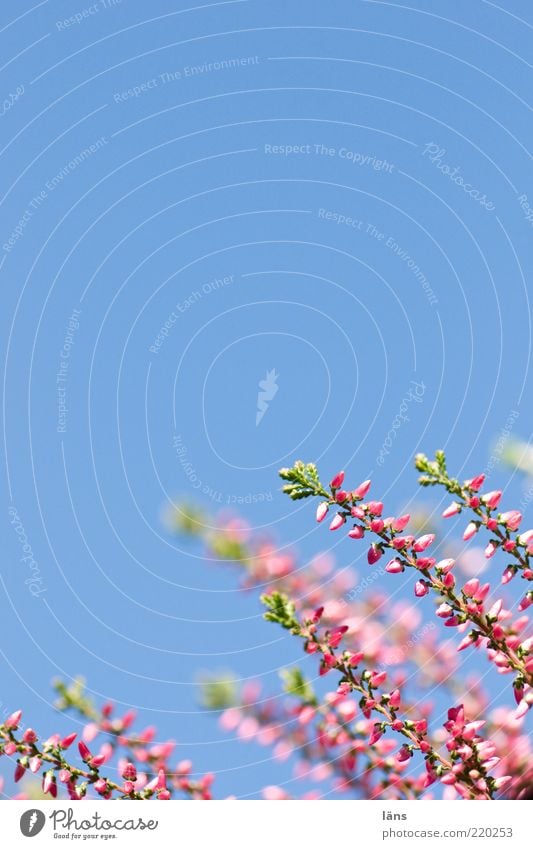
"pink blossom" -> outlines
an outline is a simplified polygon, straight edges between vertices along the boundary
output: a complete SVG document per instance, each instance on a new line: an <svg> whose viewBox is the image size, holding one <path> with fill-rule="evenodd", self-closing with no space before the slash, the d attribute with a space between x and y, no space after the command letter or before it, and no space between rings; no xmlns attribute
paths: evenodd
<svg viewBox="0 0 533 849"><path fill-rule="evenodd" d="M348 536L353 539L359 539L363 538L364 534L364 529L358 525L354 525L354 527L348 532Z"/></svg>
<svg viewBox="0 0 533 849"><path fill-rule="evenodd" d="M287 793L283 789L278 786L270 785L262 789L262 795L265 800L286 800L289 798Z"/></svg>
<svg viewBox="0 0 533 849"><path fill-rule="evenodd" d="M415 596L420 597L426 596L429 592L429 588L425 582L421 581L416 581L415 586L414 593L415 591Z"/></svg>
<svg viewBox="0 0 533 849"><path fill-rule="evenodd" d="M74 732L62 739L60 744L61 748L65 750L69 748L72 743L73 743L77 736L76 732Z"/></svg>
<svg viewBox="0 0 533 849"><path fill-rule="evenodd" d="M330 487L333 489L336 489L342 486L345 476L345 472L340 470L333 478L330 483Z"/></svg>
<svg viewBox="0 0 533 849"><path fill-rule="evenodd" d="M489 559L494 555L497 550L498 546L498 544L492 541L491 540L487 546L486 545L485 552L485 556L488 560Z"/></svg>
<svg viewBox="0 0 533 849"><path fill-rule="evenodd" d="M345 517L341 513L337 513L334 517L330 525L329 530L334 531L341 527L346 521Z"/></svg>
<svg viewBox="0 0 533 849"><path fill-rule="evenodd" d="M453 502L443 511L442 516L444 518L449 518L459 513L462 509L460 504L456 502Z"/></svg>
<svg viewBox="0 0 533 849"><path fill-rule="evenodd" d="M399 708L401 700L400 690L396 688L390 695L389 703L392 708L396 710Z"/></svg>
<svg viewBox="0 0 533 849"><path fill-rule="evenodd" d="M316 521L320 523L324 519L328 512L329 508L329 504L327 502L323 502L318 505L316 512Z"/></svg>
<svg viewBox="0 0 533 849"><path fill-rule="evenodd" d="M15 730L18 728L22 715L22 710L17 710L8 716L4 723L4 727L7 729Z"/></svg>
<svg viewBox="0 0 533 849"><path fill-rule="evenodd" d="M508 529L513 531L517 530L522 520L522 514L517 510L513 510L502 513L500 517L500 522L508 527Z"/></svg>
<svg viewBox="0 0 533 849"><path fill-rule="evenodd" d="M470 540L478 531L478 525L474 522L470 522L467 526L463 534L463 539L466 541Z"/></svg>
<svg viewBox="0 0 533 849"><path fill-rule="evenodd" d="M455 560L450 558L439 561L436 565L436 569L444 573L447 573L452 570L455 564Z"/></svg>
<svg viewBox="0 0 533 849"><path fill-rule="evenodd" d="M393 520L392 527L395 532L402 532L410 521L410 514L405 514Z"/></svg>
<svg viewBox="0 0 533 849"><path fill-rule="evenodd" d="M413 551L418 552L422 552L434 542L435 538L435 534L425 534L416 540L413 546Z"/></svg>
<svg viewBox="0 0 533 849"><path fill-rule="evenodd" d="M463 592L465 596L470 597L475 597L479 589L480 583L477 578L473 578L466 582L463 588Z"/></svg>
<svg viewBox="0 0 533 849"><path fill-rule="evenodd" d="M352 496L355 499L363 499L369 491L371 484L371 480L367 480L362 483L353 491Z"/></svg>
<svg viewBox="0 0 533 849"><path fill-rule="evenodd" d="M400 561L393 559L386 565L385 570L386 571L392 574L396 574L400 573L404 571L404 567Z"/></svg>
<svg viewBox="0 0 533 849"><path fill-rule="evenodd" d="M502 492L498 490L494 490L482 496L482 501L491 509L495 509L498 505L500 501L502 496Z"/></svg>
<svg viewBox="0 0 533 849"><path fill-rule="evenodd" d="M36 732L33 729L29 728L23 733L23 738L22 738L25 743L31 744L35 743L38 739Z"/></svg>
<svg viewBox="0 0 533 849"><path fill-rule="evenodd" d="M483 473L472 479L465 481L465 486L473 491L478 491L484 483L485 479L485 475Z"/></svg>
<svg viewBox="0 0 533 849"><path fill-rule="evenodd" d="M383 553L379 547L374 544L370 546L367 556L368 562L370 565L374 565L381 558Z"/></svg>

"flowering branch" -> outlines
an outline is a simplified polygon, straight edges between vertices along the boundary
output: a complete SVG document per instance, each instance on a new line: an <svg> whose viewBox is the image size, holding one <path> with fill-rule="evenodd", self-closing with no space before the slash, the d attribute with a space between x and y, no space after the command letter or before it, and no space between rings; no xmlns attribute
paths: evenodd
<svg viewBox="0 0 533 849"><path fill-rule="evenodd" d="M490 590L490 584L481 585L478 579L467 581L460 591L456 592L456 579L452 573L455 563L454 559L437 560L424 554L435 540L435 534L425 534L418 538L403 533L409 522L410 515L382 518L383 503L379 501L364 501L372 482L366 481L353 491L344 490L344 472L339 472L331 481L328 492L320 482L314 466L298 461L292 469L281 469L280 476L288 482L282 489L294 500L315 495L325 499L318 506L316 516L318 522L322 522L333 505L337 509L329 528L334 532L350 521L354 522L347 535L353 539L361 539L369 532L377 537L368 550L369 565L377 563L389 548L395 555L385 566L385 571L394 574L404 572L406 568L415 568L419 574L414 590L416 596L421 597L432 591L437 594L441 602L436 614L444 620L447 627L457 627L463 630L470 624L472 628L459 644L458 650L486 644L489 658L502 673L515 672L514 690L520 716L533 705L533 639L522 640L519 635L527 623L525 616L506 627L503 623L510 615L500 598L486 610L484 604ZM511 528L517 529L522 517L515 511L493 517L492 512L499 503L501 492L492 492L482 496L477 494L483 484L484 476L467 481L462 486L448 476L444 453L438 450L432 463L422 455L417 455L417 468L423 472L422 485L441 484L462 500L444 512L446 516L459 512L466 503L475 510L487 527L505 537L504 549L529 565L529 554L522 555L519 549L533 547L533 530L529 541L529 532L514 539L510 535ZM477 523L471 523L464 535L468 539L477 531ZM486 555L491 557L498 546L491 541ZM523 611L528 605L524 599L519 608ZM509 566L506 573L513 577L514 573ZM529 567L522 574L529 579Z"/></svg>
<svg viewBox="0 0 533 849"><path fill-rule="evenodd" d="M381 716L381 720L375 722L369 741L370 746L377 742L388 728L407 739L395 757L399 765L408 761L418 749L424 756L427 774L424 786L428 787L439 779L445 784L452 785L465 798L493 798L494 792L506 785L511 779L507 776L496 779L489 775L489 769L500 761L493 758L493 748L478 735L478 730L486 723L482 721L466 722L463 706L450 709L445 727L450 734L446 744L451 756L449 761L433 747L427 737L427 722L423 717L417 721L400 718L401 692L397 689L390 693L379 693L380 686L387 678L387 672L366 669L357 671L363 657L362 653L336 652L348 628L344 626L332 630L317 631L324 609L317 609L312 616L301 623L296 619L294 604L280 593L262 596L262 601L268 609L264 616L269 621L277 623L305 641L305 651L310 654L320 653L320 675L324 675L334 668L342 674L337 691L343 697L352 692L360 694L359 706L365 717L370 718L373 711Z"/></svg>

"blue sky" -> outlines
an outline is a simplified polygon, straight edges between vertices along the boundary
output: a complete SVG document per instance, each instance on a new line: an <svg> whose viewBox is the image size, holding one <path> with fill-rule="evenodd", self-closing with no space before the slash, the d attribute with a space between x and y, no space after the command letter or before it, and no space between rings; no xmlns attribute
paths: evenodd
<svg viewBox="0 0 533 849"><path fill-rule="evenodd" d="M0 708L23 707L42 730L69 725L51 708L50 678L83 673L93 694L137 707L166 737L175 737L200 770L220 768L219 794L252 792L290 774L290 767L246 766L265 751L227 742L212 716L197 711L196 672L226 667L245 677L257 672L274 688L277 666L295 662L298 650L261 621L257 599L237 593L235 574L215 567L164 528L160 514L168 499L193 499L209 511L236 504L249 522L308 555L333 543L311 523L311 507L292 504L280 494L276 470L299 458L318 461L326 476L344 466L356 483L371 475L393 510L416 497L415 451L446 447L452 469L465 476L485 467L499 433L512 414L514 436L530 438L530 283L533 192L529 140L531 10L527 2L357 2L308 3L247 0L199 5L159 0L149 4L48 2L2 9L1 221L0 256L3 307L0 314L4 373L3 528ZM39 570L39 595L32 595L8 509L16 509ZM258 384L274 369L277 389L257 426ZM405 397L408 411L387 454L379 456ZM524 480L512 479L505 496L512 507L523 497ZM354 556L334 538L341 564ZM493 485L505 483L506 471L495 467Z"/></svg>

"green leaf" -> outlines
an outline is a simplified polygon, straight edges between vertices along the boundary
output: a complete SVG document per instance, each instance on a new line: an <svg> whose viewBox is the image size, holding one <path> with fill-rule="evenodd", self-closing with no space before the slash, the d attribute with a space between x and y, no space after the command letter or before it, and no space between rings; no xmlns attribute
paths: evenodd
<svg viewBox="0 0 533 849"><path fill-rule="evenodd" d="M284 628L291 631L296 634L299 634L301 630L300 625L296 617L296 612L294 604L285 594L278 592L273 592L271 595L265 594L261 596L261 601L268 609L264 616L265 620L278 623Z"/></svg>
<svg viewBox="0 0 533 849"><path fill-rule="evenodd" d="M298 698L306 704L316 706L318 702L310 682L305 678L301 670L297 667L281 669L280 675L284 683L284 690L285 692Z"/></svg>

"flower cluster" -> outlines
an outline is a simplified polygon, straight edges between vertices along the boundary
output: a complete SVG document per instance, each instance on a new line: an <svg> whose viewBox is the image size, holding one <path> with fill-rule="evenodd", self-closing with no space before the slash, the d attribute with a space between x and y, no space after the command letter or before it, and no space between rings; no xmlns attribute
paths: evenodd
<svg viewBox="0 0 533 849"><path fill-rule="evenodd" d="M515 697L518 703L517 717L526 713L533 703L533 637L523 637L529 618L522 613L532 604L533 590L528 590L518 605L518 615L515 619L501 597L493 600L490 583L481 584L478 579L469 580L461 588L454 574L455 560L450 557L439 561L429 553L436 539L433 533L417 536L407 532L410 515L384 516L383 502L365 499L372 483L367 480L353 490L344 489L344 471L335 475L327 489L321 484L315 466L299 462L291 469L282 469L280 475L287 483L283 489L293 500L315 495L321 499L316 512L317 522L323 522L331 509L335 511L329 526L333 532L348 525L348 537L358 540L371 537L367 555L368 563L374 566L388 551L389 557L384 571L396 575L413 568L416 575L413 589L415 596L422 597L434 593L440 602L436 612L447 627L457 629L463 636L456 648L460 651L470 647L485 648L490 660L501 674L512 674ZM518 533L523 516L515 509L501 513L497 511L502 495L501 491L481 492L484 481L482 474L461 484L448 476L444 452L437 452L435 461L430 461L423 455L417 455L416 466L423 474L419 481L423 486L442 485L455 499L443 514L445 519L468 509L475 515L464 530L463 539L469 541L484 525L492 535L485 550L485 556L491 559L500 548L512 562L505 566L501 580L506 585L519 573L528 583L533 577L530 558L533 553L533 530Z"/></svg>
<svg viewBox="0 0 533 849"><path fill-rule="evenodd" d="M269 748L275 761L292 766L293 778L316 784L316 789L303 789L299 798L317 798L332 792L370 799L493 798L533 798L533 754L524 727L533 698L533 640L529 637L527 609L533 601L531 589L520 593L517 606L508 598L515 576L530 582L533 531L521 530L522 518L516 509L500 513L500 491L483 492L483 475L461 483L449 477L443 453L438 451L433 462L420 454L416 459L423 486L443 486L453 499L443 518L468 514L462 534L465 541L487 530L485 557L506 556L499 593L475 577L461 578L460 561L436 556L437 537L405 514L387 517L382 501L369 499L370 480L350 490L341 471L324 487L313 464L296 463L293 468L280 470L287 494L294 499L318 497L317 522L328 520L332 532L344 530L350 539L367 541L367 572L358 576L349 568L338 568L328 553L301 564L295 553L262 536L256 537L243 520L228 514L206 522L199 512L180 509L175 517L174 530L200 538L214 564L229 564L237 571L242 589L261 595L266 617L302 643L302 660L311 672L295 667L282 669L283 693L263 693L258 682L249 682L240 689L234 683L209 681L207 706L220 712L220 728L242 741ZM193 799L211 799L212 774L196 775L189 760L172 765L174 741L157 742L153 726L134 733L135 714L130 710L119 716L111 703L96 709L79 684L57 685L60 710L74 709L83 719L83 732L41 741L34 730L22 727L20 710L0 724L0 752L12 765L15 781L39 773L44 793L77 799L96 794L105 799L168 799L178 795ZM513 698L508 706L493 706L482 670L465 671L469 648L484 651L494 671L512 678ZM384 586L385 577L412 574L412 599L396 598ZM284 784L263 788L264 799L292 799Z"/></svg>
<svg viewBox="0 0 533 849"><path fill-rule="evenodd" d="M174 741L155 742L156 729L151 725L138 732L131 731L136 712L129 710L121 716L114 716L114 705L106 702L98 712L84 694L80 681L69 687L60 682L55 686L60 694L59 708L74 708L85 721L80 739L75 731L63 737L56 733L44 740L31 728L21 729L22 711L18 709L0 724L0 754L15 760L14 781L19 782L27 775L40 775L43 795L56 798L61 786L70 800L81 800L92 793L104 799L168 800L177 794L193 799L210 799L214 776L209 774L193 779L191 761L181 761L172 768L169 762L175 747ZM77 757L74 762L71 751L77 749ZM23 792L16 798L27 798ZM102 738L96 747L97 738Z"/></svg>

